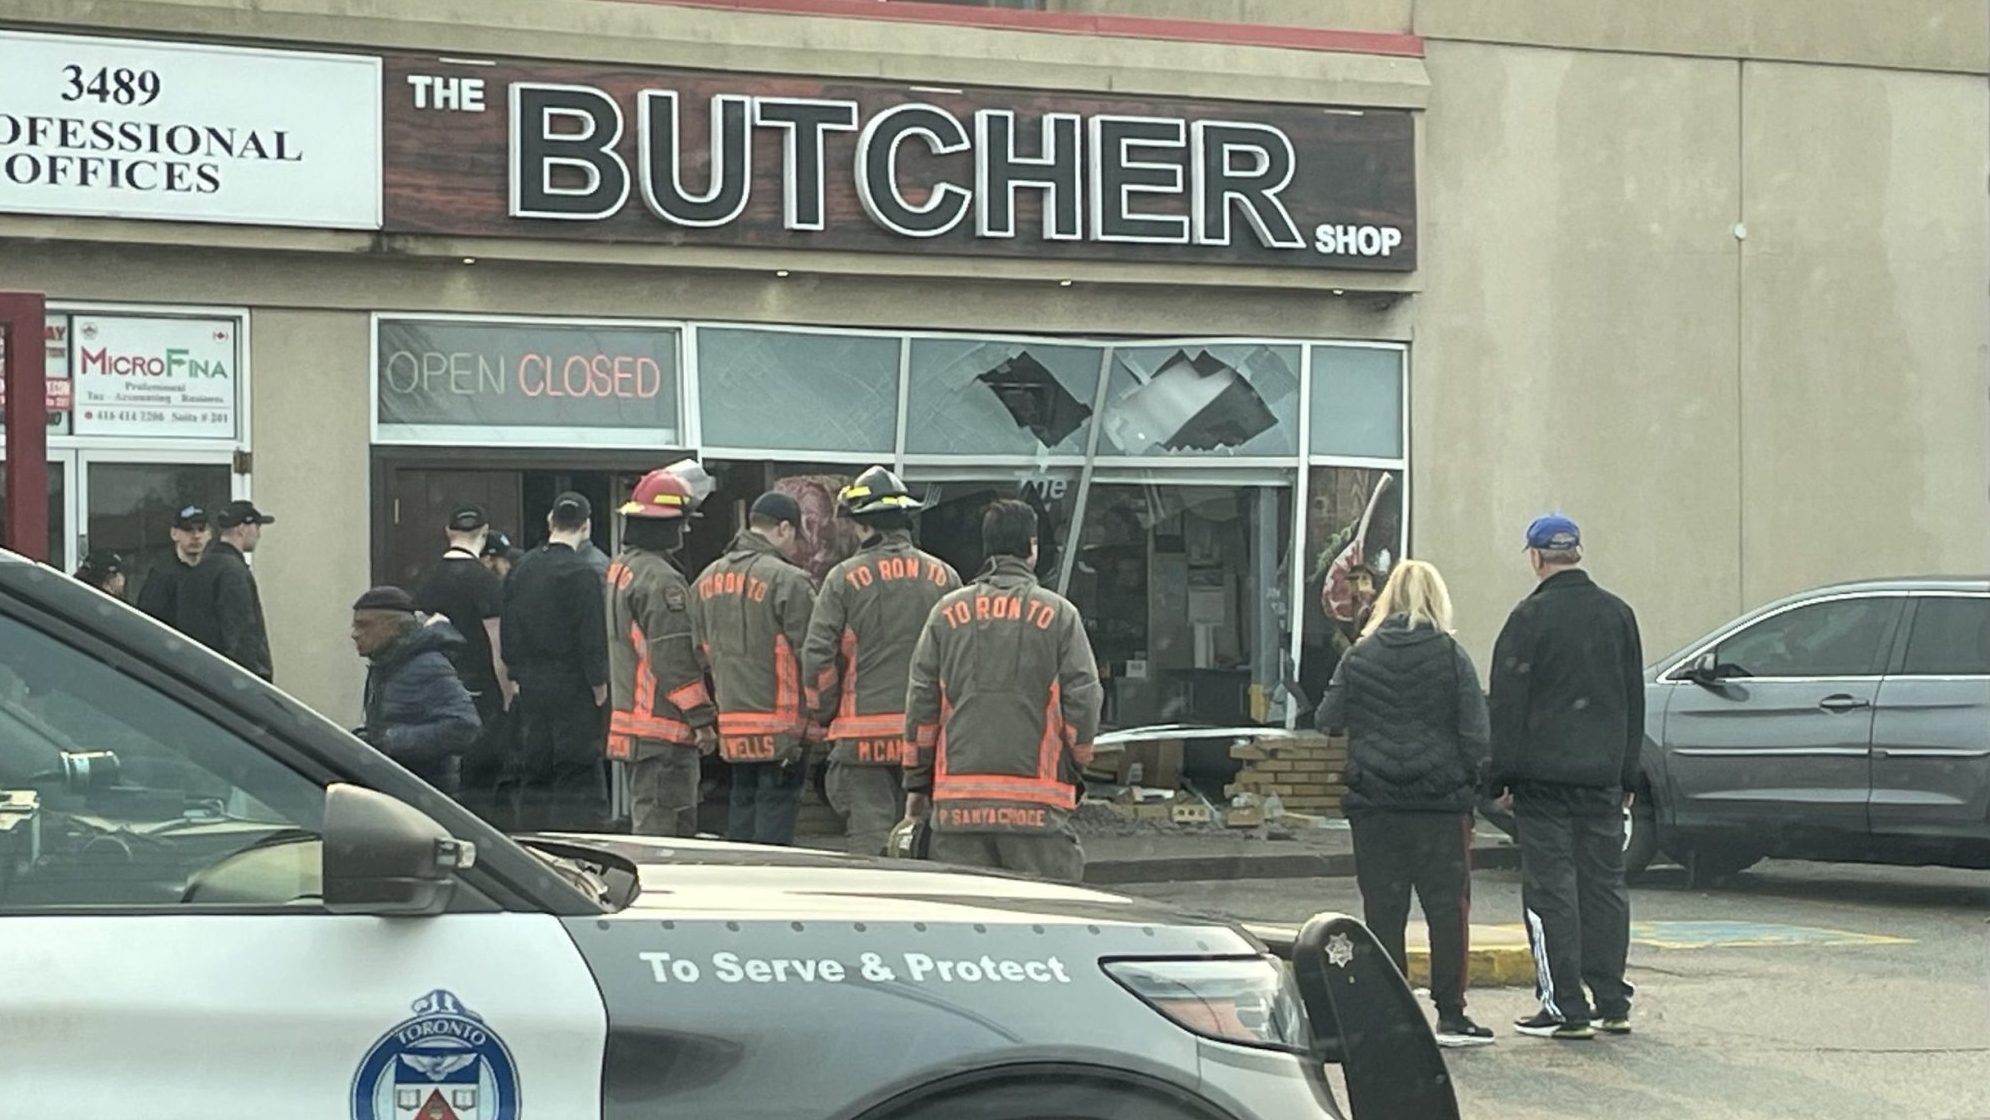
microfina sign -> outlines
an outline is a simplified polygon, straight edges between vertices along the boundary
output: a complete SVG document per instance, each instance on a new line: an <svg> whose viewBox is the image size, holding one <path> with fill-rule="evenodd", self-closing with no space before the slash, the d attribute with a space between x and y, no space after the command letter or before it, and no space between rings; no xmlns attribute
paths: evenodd
<svg viewBox="0 0 1990 1120"><path fill-rule="evenodd" d="M1413 125L1408 112L1175 101L1027 91L918 89L887 84L662 72L591 74L579 67L499 63L483 75L455 77L387 59L387 228L400 231L779 247L1402 270L1415 268ZM469 166L499 179L465 183Z"/></svg>

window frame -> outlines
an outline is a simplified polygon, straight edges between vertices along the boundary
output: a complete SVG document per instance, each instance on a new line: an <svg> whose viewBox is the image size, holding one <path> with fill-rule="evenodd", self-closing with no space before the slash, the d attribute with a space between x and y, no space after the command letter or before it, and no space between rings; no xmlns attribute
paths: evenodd
<svg viewBox="0 0 1990 1120"><path fill-rule="evenodd" d="M1908 671L1906 660L1922 608L1929 599L1954 599L1983 601L1990 610L1990 592L1975 592L1961 589L1921 591L1909 594L1908 612L1897 627L1897 638L1886 668L1886 676L1906 679L1930 681L1971 681L1990 680L1990 673L1929 673Z"/></svg>

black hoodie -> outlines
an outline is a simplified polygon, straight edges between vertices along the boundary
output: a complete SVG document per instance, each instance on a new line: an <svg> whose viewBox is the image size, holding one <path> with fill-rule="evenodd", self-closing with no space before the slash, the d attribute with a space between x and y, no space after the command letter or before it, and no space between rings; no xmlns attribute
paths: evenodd
<svg viewBox="0 0 1990 1120"><path fill-rule="evenodd" d="M1407 615L1396 614L1351 649L1339 663L1318 713L1319 728L1331 732L1347 731L1349 738L1348 790L1342 806L1350 818L1375 811L1470 813L1490 734L1486 700L1470 657L1455 639L1427 623L1411 626Z"/></svg>

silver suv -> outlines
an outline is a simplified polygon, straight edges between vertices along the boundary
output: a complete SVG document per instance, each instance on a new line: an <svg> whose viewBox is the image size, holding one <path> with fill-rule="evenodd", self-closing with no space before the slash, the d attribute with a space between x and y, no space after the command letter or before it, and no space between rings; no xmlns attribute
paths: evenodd
<svg viewBox="0 0 1990 1120"><path fill-rule="evenodd" d="M1931 578L1864 582L1820 588L1770 604L1726 625L1648 668L1644 787L1632 825L1626 864L1635 874L1662 852L1685 864L1696 881L1732 874L1766 857L1990 868L1990 579Z"/></svg>

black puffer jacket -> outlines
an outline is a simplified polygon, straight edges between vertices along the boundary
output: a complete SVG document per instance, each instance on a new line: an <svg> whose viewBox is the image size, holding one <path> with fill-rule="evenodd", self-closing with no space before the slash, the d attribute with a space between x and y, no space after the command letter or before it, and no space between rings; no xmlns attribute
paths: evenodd
<svg viewBox="0 0 1990 1120"><path fill-rule="evenodd" d="M370 744L446 794L454 795L459 788L460 756L474 745L482 725L474 703L453 667L451 657L465 642L447 623L417 625L369 661L364 704L366 724L360 733Z"/></svg>
<svg viewBox="0 0 1990 1120"><path fill-rule="evenodd" d="M1350 817L1373 811L1465 813L1471 811L1490 733L1486 700L1471 659L1455 638L1424 623L1412 628L1406 615L1394 615L1349 651L1336 670L1318 714L1320 729L1349 734L1350 754L1344 810Z"/></svg>

